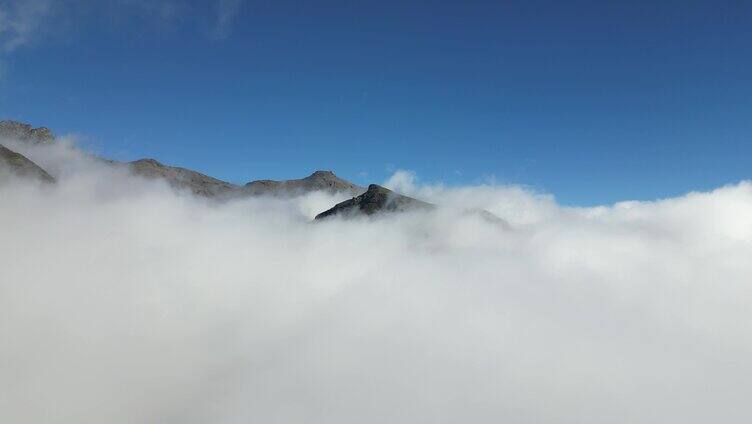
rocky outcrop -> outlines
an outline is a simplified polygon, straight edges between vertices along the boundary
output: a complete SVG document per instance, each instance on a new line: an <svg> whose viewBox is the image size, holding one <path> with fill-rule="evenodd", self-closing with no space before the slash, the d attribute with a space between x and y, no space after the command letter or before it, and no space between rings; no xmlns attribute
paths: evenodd
<svg viewBox="0 0 752 424"><path fill-rule="evenodd" d="M12 139L34 144L49 144L53 142L55 137L49 129L44 127L35 128L28 124L10 120L0 121L0 138Z"/></svg>
<svg viewBox="0 0 752 424"><path fill-rule="evenodd" d="M276 195L292 196L303 194L314 191L326 191L331 193L340 192L356 195L364 192L363 188L338 177L331 171L316 171L308 177L300 179L286 180L282 181L266 180L259 180L250 182L243 187L243 191L250 195Z"/></svg>
<svg viewBox="0 0 752 424"><path fill-rule="evenodd" d="M52 183L56 180L43 169L24 156L0 145L0 180L3 180L3 174L8 174L25 179L39 181L45 183Z"/></svg>
<svg viewBox="0 0 752 424"><path fill-rule="evenodd" d="M381 186L375 184L371 184L365 193L348 200L341 202L330 209L317 215L314 219L322 219L336 215L340 216L349 217L363 215L371 215L384 212L402 212L416 210L430 210L435 208L435 205L412 198L407 196L401 195Z"/></svg>

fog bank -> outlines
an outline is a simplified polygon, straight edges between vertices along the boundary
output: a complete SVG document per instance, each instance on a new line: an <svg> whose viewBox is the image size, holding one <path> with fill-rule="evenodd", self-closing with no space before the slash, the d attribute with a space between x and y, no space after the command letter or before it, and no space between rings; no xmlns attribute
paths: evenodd
<svg viewBox="0 0 752 424"><path fill-rule="evenodd" d="M386 184L407 194L445 206L435 211L365 219L310 222L313 216L345 198L318 192L292 199L258 198L215 203L171 190L165 183L137 178L90 157L64 141L53 147L14 146L59 179L52 188L18 182L0 186L0 421L11 423L419 423L749 423L752 415L747 399L752 388L752 185L748 182L654 202L627 202L595 208L561 207L552 196L517 187L492 184L452 188L418 183L409 173L398 172ZM484 208L509 222L511 229L492 225L476 216L456 212L467 207Z"/></svg>

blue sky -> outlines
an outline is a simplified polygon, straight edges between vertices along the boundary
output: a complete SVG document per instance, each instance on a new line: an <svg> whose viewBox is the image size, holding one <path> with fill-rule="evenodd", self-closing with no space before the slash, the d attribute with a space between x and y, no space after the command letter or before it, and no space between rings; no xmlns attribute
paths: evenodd
<svg viewBox="0 0 752 424"><path fill-rule="evenodd" d="M752 177L752 1L317 1L251 0L184 1L0 0L0 118L13 118L84 136L86 145L104 155L123 160L151 157L235 182L261 178L297 178L317 169L330 169L358 183L381 182L395 169L412 169L422 181L472 185L492 177L499 183L523 184L552 194L564 204L591 205L630 199L652 199L712 188Z"/></svg>

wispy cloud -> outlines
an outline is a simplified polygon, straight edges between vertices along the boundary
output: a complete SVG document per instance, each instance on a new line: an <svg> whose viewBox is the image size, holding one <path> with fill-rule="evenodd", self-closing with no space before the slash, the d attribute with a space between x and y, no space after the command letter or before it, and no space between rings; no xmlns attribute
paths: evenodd
<svg viewBox="0 0 752 424"><path fill-rule="evenodd" d="M242 5L242 0L218 0L216 8L217 16L213 34L216 39L224 39L228 37L232 30L232 25L235 18L239 12Z"/></svg>
<svg viewBox="0 0 752 424"><path fill-rule="evenodd" d="M185 19L189 13L190 7L186 2L179 0L118 0L117 5L128 10L134 11L139 17L154 20L161 24L171 26ZM111 3L108 7L112 13L118 13L122 11L115 9Z"/></svg>
<svg viewBox="0 0 752 424"><path fill-rule="evenodd" d="M185 0L114 0L107 2L87 0L0 0L0 80L9 72L7 58L19 49L36 43L40 43L52 33L65 35L71 27L83 28L86 19L105 18L127 28L173 29L177 26L189 24L204 28L208 37L218 40L224 40L231 34L233 23L242 6L243 0L214 0L208 3L208 8L199 8Z"/></svg>
<svg viewBox="0 0 752 424"><path fill-rule="evenodd" d="M53 7L52 0L25 0L23 1L12 1L0 2L0 49L5 53L9 53L33 41L39 34L45 30L47 17L51 14Z"/></svg>

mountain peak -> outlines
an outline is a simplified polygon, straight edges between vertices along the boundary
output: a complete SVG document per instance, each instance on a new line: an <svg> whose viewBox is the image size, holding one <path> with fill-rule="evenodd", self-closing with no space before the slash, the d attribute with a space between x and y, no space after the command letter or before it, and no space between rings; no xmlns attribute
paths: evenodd
<svg viewBox="0 0 752 424"><path fill-rule="evenodd" d="M367 192L376 193L394 193L393 191L377 184L370 184L368 187Z"/></svg>
<svg viewBox="0 0 752 424"><path fill-rule="evenodd" d="M164 167L164 165L155 159L151 158L143 158L131 162L129 163L133 166L145 166Z"/></svg>
<svg viewBox="0 0 752 424"><path fill-rule="evenodd" d="M433 209L435 205L396 193L386 188L376 184L370 184L366 192L358 196L340 203L336 205L332 208L317 215L314 219L321 219L336 215L350 216L362 214L371 215L380 212L402 212L412 210L422 210Z"/></svg>
<svg viewBox="0 0 752 424"><path fill-rule="evenodd" d="M314 171L309 177L306 178L330 178L332 177L337 178L333 171L329 170L316 170L318 171Z"/></svg>
<svg viewBox="0 0 752 424"><path fill-rule="evenodd" d="M287 196L301 194L313 191L325 191L333 193L340 192L346 192L354 195L363 191L362 188L350 182L336 176L333 171L327 170L317 170L305 178L279 181L271 180L257 180L247 183L243 189L248 193L254 195L285 195Z"/></svg>
<svg viewBox="0 0 752 424"><path fill-rule="evenodd" d="M34 128L29 124L11 120L0 121L0 137L5 138L15 139L23 142L27 142L35 144L50 144L55 138L51 130L45 127Z"/></svg>

